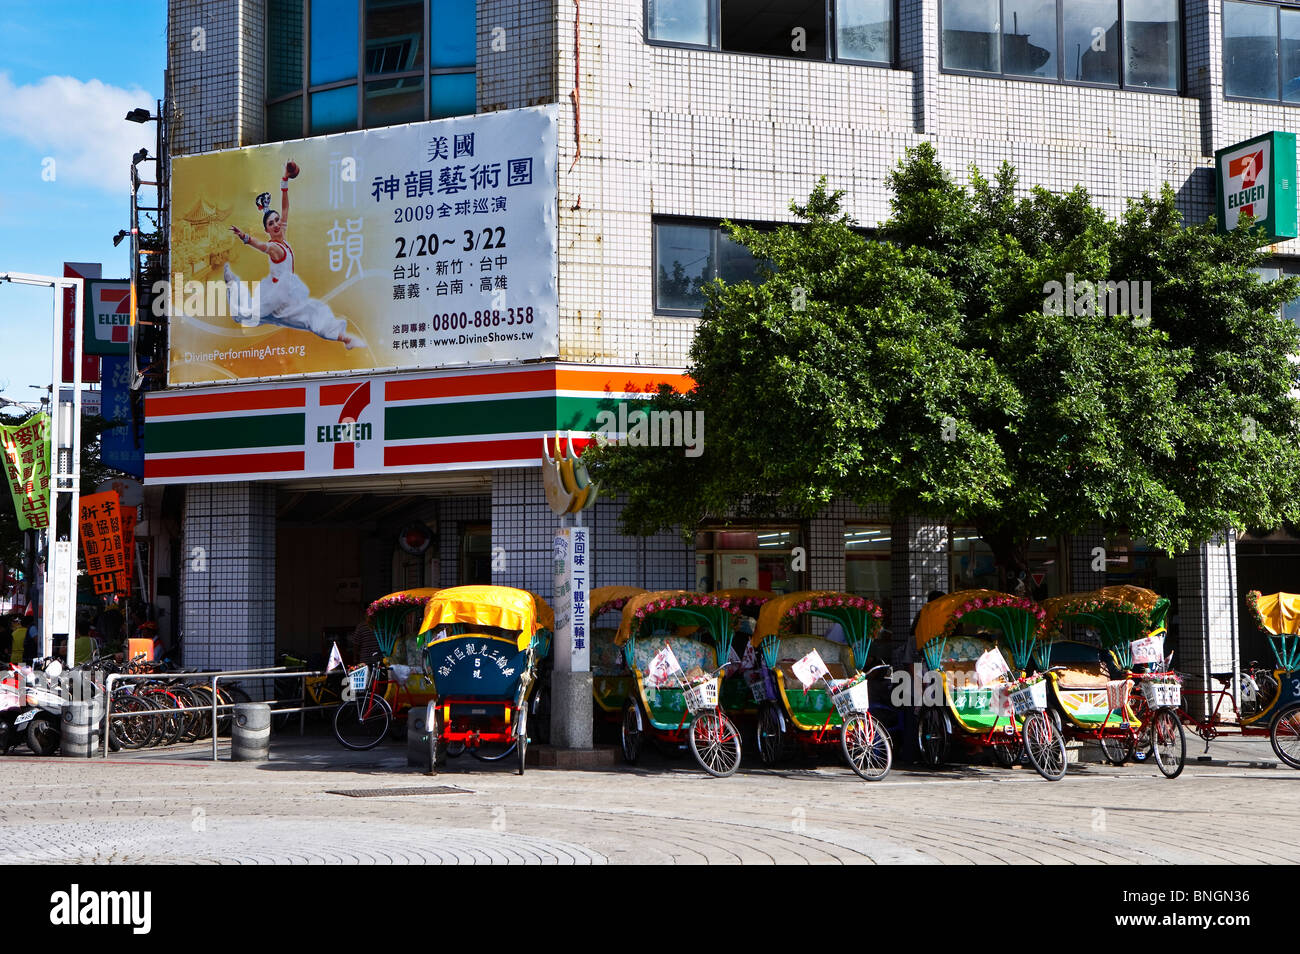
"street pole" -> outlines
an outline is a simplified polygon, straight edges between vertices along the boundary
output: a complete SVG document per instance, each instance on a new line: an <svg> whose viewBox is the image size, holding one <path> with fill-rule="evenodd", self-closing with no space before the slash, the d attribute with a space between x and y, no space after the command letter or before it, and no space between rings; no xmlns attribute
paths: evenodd
<svg viewBox="0 0 1300 954"><path fill-rule="evenodd" d="M76 559L78 540L79 512L83 309L84 284L82 279L46 276L14 272L0 272L0 281L52 288L53 345L50 429L51 471L48 504L44 585L42 596L42 657L52 656L55 630L68 635L66 660L69 667L75 664L75 633ZM72 382L63 381L62 358L62 293L66 288L74 291ZM66 540L59 540L57 516L62 497L69 498L69 525ZM71 384L70 400L65 401L62 386Z"/></svg>

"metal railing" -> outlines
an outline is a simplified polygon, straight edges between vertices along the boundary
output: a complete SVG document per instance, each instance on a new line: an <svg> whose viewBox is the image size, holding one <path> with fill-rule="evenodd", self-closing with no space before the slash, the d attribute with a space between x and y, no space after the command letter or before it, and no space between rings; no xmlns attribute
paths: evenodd
<svg viewBox="0 0 1300 954"><path fill-rule="evenodd" d="M304 693L297 700L305 703L305 680L310 677L327 676L328 671L312 671L286 670L284 666L276 669L242 673L228 672L212 674L211 687L213 701L214 725L212 752L212 761L218 761L218 735L215 730L217 705L217 684L219 679L229 676L237 676L242 679L276 679L294 677L304 679ZM311 706L285 707L273 707L272 711L277 714L285 714L300 713L300 719L305 712L334 707L332 706L315 705ZM222 708L233 708L233 706L222 706ZM302 730L302 722L300 721L300 733Z"/></svg>
<svg viewBox="0 0 1300 954"><path fill-rule="evenodd" d="M103 734L103 757L107 758L109 754L112 719L167 716L174 717L178 710L167 708L143 712L113 712L113 690L122 683L129 681L158 681L207 682L211 693L211 705L196 708L210 709L213 746L213 759L216 760L219 739L218 714L234 708L237 703L221 703L217 690L218 680L234 676L241 679L281 679L296 678L304 680L304 692L294 701L305 702L305 678L328 675L321 671L292 670L287 667L268 667L257 669L222 671L210 673L110 673L104 683L105 711L102 724ZM272 707L276 714L304 713L333 707L322 705L309 706L302 705L294 707Z"/></svg>

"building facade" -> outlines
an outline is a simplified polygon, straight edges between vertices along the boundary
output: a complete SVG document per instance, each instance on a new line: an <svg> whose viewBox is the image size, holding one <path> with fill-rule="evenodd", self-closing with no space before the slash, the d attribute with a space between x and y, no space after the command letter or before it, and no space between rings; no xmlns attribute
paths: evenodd
<svg viewBox="0 0 1300 954"><path fill-rule="evenodd" d="M1190 221L1214 214L1214 151L1271 130L1295 131L1300 122L1300 4L1205 0L599 0L173 0L169 5L169 136L174 156L454 115L553 104L558 108L558 355L535 366L426 373L435 388L452 379L467 408L461 449L426 472L384 470L308 480L260 479L254 469L166 470L157 443L146 443L150 508L167 531L154 561L190 665L265 666L278 651L320 652L332 634L352 629L368 601L399 587L489 581L551 593L551 515L532 452L499 435L576 426L561 415L527 427L487 426L487 403L525 395L635 394L634 384L676 377L684 365L707 279L744 277L751 263L717 227L722 220L781 224L824 174L859 222L870 227L888 215L885 177L908 147L930 141L949 170L1015 164L1023 187L1084 188L1110 213L1169 182ZM927 591L991 584L991 558L971 529L838 503L809 521L698 529L689 543L677 532L635 539L618 533L618 499L589 511L596 552L593 585L851 589L887 602L893 631L904 636ZM1035 582L1052 593L1132 581L1173 595L1180 670L1206 675L1255 650L1239 618L1240 594L1296 567L1297 542L1286 534L1257 539L1229 534L1170 560L1130 539L1083 536L1034 543ZM196 433L245 404L228 400L261 384L151 394L146 406L149 429L168 421ZM413 524L428 528L435 542L421 554L403 551L398 536ZM1300 271L1300 242L1273 246L1277 271ZM248 448L214 437L204 448L237 457ZM548 376L538 393L527 372Z"/></svg>

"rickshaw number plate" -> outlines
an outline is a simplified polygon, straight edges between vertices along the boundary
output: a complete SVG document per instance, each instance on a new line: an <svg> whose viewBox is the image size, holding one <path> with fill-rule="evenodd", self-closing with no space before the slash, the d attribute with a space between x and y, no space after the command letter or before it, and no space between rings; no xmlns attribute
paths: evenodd
<svg viewBox="0 0 1300 954"><path fill-rule="evenodd" d="M1014 735L1015 731L1015 728L1013 724L1007 724L1003 729L1004 734L1009 735Z"/></svg>

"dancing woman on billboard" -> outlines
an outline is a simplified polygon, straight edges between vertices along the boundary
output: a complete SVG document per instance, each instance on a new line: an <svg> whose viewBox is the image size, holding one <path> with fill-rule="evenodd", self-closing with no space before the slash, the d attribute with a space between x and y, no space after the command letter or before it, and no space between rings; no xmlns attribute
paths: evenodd
<svg viewBox="0 0 1300 954"><path fill-rule="evenodd" d="M286 238L289 208L288 181L299 174L299 166L291 161L286 163L284 176L281 181L281 210L270 209L271 197L268 192L257 196L257 208L263 212L263 225L269 240L264 242L231 225L231 229L243 243L267 255L269 262L269 273L249 299L239 278L226 263L223 276L228 285L227 292L232 317L245 327L255 327L263 321L295 329L309 331L324 339L341 341L348 350L365 345L361 338L348 332L346 319L336 316L326 303L311 298L309 289L294 271L294 253Z"/></svg>

